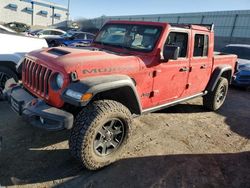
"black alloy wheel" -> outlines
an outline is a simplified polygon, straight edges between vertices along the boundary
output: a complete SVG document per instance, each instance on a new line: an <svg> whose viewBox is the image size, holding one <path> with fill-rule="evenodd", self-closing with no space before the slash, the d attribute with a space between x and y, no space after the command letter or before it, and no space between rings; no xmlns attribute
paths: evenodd
<svg viewBox="0 0 250 188"><path fill-rule="evenodd" d="M125 128L124 123L120 120L116 118L113 118L103 125L99 130L95 138L93 146L94 146L94 150L98 156L106 156L116 151L119 147L123 141L125 134Z"/></svg>

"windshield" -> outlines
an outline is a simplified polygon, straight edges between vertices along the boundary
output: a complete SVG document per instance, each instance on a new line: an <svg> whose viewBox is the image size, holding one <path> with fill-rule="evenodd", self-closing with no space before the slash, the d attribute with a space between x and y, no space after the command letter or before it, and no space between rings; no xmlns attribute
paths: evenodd
<svg viewBox="0 0 250 188"><path fill-rule="evenodd" d="M71 37L76 33L67 32L69 33L64 33L66 34L61 35L62 37L67 38Z"/></svg>
<svg viewBox="0 0 250 188"><path fill-rule="evenodd" d="M121 24L106 24L102 29L96 38L94 42L97 43L114 46L122 48L126 48L139 51L144 51L148 52L153 50L158 39L161 33L162 27L156 26L135 25Z"/></svg>
<svg viewBox="0 0 250 188"><path fill-rule="evenodd" d="M237 58L244 59L250 60L250 48L237 46L227 46L229 47L225 47L222 51L226 53L233 54L235 54L239 57Z"/></svg>

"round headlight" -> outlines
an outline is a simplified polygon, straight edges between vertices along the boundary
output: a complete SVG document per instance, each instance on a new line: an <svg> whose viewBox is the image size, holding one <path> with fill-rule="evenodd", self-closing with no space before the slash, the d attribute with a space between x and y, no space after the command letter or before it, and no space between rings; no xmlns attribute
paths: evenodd
<svg viewBox="0 0 250 188"><path fill-rule="evenodd" d="M61 89L62 88L64 83L63 76L61 74L57 74L56 77L56 84L59 89Z"/></svg>

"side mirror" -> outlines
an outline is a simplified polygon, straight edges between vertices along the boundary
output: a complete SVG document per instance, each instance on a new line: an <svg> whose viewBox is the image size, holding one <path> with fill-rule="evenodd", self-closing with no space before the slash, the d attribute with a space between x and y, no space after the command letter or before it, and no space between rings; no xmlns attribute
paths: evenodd
<svg viewBox="0 0 250 188"><path fill-rule="evenodd" d="M180 47L171 45L166 45L164 46L163 55L163 59L166 60L177 60L180 54Z"/></svg>

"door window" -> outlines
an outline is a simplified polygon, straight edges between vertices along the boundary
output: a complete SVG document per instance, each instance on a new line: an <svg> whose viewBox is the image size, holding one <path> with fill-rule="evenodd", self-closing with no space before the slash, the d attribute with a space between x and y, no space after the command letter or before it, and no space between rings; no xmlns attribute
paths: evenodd
<svg viewBox="0 0 250 188"><path fill-rule="evenodd" d="M51 31L49 30L45 30L41 32L43 35L50 35L51 33Z"/></svg>
<svg viewBox="0 0 250 188"><path fill-rule="evenodd" d="M77 39L80 39L85 40L85 34L83 33L79 33L75 35L76 40Z"/></svg>
<svg viewBox="0 0 250 188"><path fill-rule="evenodd" d="M94 39L94 35L88 34L87 35L87 39L89 40L93 40Z"/></svg>
<svg viewBox="0 0 250 188"><path fill-rule="evenodd" d="M59 31L53 31L52 29L51 34L52 35L62 35L63 33Z"/></svg>
<svg viewBox="0 0 250 188"><path fill-rule="evenodd" d="M165 44L166 45L170 45L180 47L180 53L179 57L186 57L187 55L187 49L188 39L188 35L187 33L175 32L171 32L168 36L167 40Z"/></svg>
<svg viewBox="0 0 250 188"><path fill-rule="evenodd" d="M208 35L196 34L195 36L194 47L194 51L193 56L196 57L200 57L207 56L208 54Z"/></svg>

